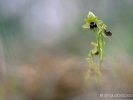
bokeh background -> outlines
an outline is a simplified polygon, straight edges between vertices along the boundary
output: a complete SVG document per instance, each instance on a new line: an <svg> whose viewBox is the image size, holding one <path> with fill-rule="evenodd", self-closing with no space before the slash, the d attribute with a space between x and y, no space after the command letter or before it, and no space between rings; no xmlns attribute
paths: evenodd
<svg viewBox="0 0 133 100"><path fill-rule="evenodd" d="M106 93L133 93L133 65L133 22L132 24L133 18L133 0L76 0L10 0L0 0L0 100L81 100L98 99L94 97L100 97L97 94L105 92ZM91 11L102 20L107 26L107 30L110 30L114 36L105 38L106 44L105 50L106 54L106 57L103 62L103 77L102 82L99 89L101 92L97 93L96 86L91 81L87 81L89 85L84 85L84 76L87 70L88 63L84 60L87 56L89 51L93 48L90 44L92 41L95 42L95 37L93 32L88 29L83 29L82 26L85 22L84 23L84 18L86 18L89 11Z"/></svg>

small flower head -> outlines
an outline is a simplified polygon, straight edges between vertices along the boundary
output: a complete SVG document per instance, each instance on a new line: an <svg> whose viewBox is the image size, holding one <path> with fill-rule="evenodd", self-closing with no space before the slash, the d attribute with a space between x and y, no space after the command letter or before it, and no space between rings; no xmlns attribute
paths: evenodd
<svg viewBox="0 0 133 100"><path fill-rule="evenodd" d="M104 23L101 27L98 27L101 29L102 33L103 36L106 37L105 31L107 27Z"/></svg>
<svg viewBox="0 0 133 100"><path fill-rule="evenodd" d="M98 55L99 54L98 49L98 44L93 42L90 43L94 46L94 49L90 51L89 56L96 55Z"/></svg>
<svg viewBox="0 0 133 100"><path fill-rule="evenodd" d="M89 12L87 18L86 18L83 20L87 23L83 25L83 28L90 28L91 29L99 27L100 24L102 24L102 21L97 19L99 18L96 16L91 12Z"/></svg>
<svg viewBox="0 0 133 100"><path fill-rule="evenodd" d="M104 30L102 31L106 30L107 27L104 23L101 27L101 30Z"/></svg>
<svg viewBox="0 0 133 100"><path fill-rule="evenodd" d="M98 51L94 54L97 55L99 54L99 51Z"/></svg>

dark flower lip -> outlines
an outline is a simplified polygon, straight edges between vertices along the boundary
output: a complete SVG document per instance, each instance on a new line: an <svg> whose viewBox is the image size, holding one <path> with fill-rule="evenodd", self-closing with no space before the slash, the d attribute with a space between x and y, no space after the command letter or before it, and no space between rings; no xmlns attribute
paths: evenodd
<svg viewBox="0 0 133 100"><path fill-rule="evenodd" d="M112 36L112 33L109 31L105 30L104 32L106 36Z"/></svg>
<svg viewBox="0 0 133 100"><path fill-rule="evenodd" d="M94 24L94 22L90 22L90 24Z"/></svg>
<svg viewBox="0 0 133 100"><path fill-rule="evenodd" d="M97 24L94 24L94 27L97 28Z"/></svg>
<svg viewBox="0 0 133 100"><path fill-rule="evenodd" d="M90 22L90 29L97 28L97 24L93 22Z"/></svg>
<svg viewBox="0 0 133 100"><path fill-rule="evenodd" d="M95 54L96 55L98 55L99 54L98 50Z"/></svg>
<svg viewBox="0 0 133 100"><path fill-rule="evenodd" d="M92 24L90 24L90 29L93 29L94 27L94 25Z"/></svg>

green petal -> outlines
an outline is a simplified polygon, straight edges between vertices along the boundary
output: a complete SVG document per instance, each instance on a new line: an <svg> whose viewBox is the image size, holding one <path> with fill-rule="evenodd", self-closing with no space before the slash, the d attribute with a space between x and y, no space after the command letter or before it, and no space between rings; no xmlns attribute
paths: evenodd
<svg viewBox="0 0 133 100"><path fill-rule="evenodd" d="M85 22L89 22L89 20L85 18L84 20Z"/></svg>
<svg viewBox="0 0 133 100"><path fill-rule="evenodd" d="M99 45L97 43L91 42L91 46L92 44L95 48L96 47Z"/></svg>
<svg viewBox="0 0 133 100"><path fill-rule="evenodd" d="M97 18L99 17L95 16L93 19L94 22L97 23Z"/></svg>
<svg viewBox="0 0 133 100"><path fill-rule="evenodd" d="M89 24L87 23L82 26L84 28L89 28Z"/></svg>
<svg viewBox="0 0 133 100"><path fill-rule="evenodd" d="M103 23L102 20L97 20L97 24L102 24Z"/></svg>
<svg viewBox="0 0 133 100"><path fill-rule="evenodd" d="M95 15L90 11L89 10L88 16L95 17Z"/></svg>
<svg viewBox="0 0 133 100"><path fill-rule="evenodd" d="M93 21L96 16L91 12L89 12L87 16L89 20L92 20Z"/></svg>
<svg viewBox="0 0 133 100"><path fill-rule="evenodd" d="M98 51L96 47L92 50L91 49L91 53L94 54Z"/></svg>
<svg viewBox="0 0 133 100"><path fill-rule="evenodd" d="M91 50L88 55L90 57L94 56L93 55Z"/></svg>
<svg viewBox="0 0 133 100"><path fill-rule="evenodd" d="M105 30L107 27L104 23L101 28L103 30Z"/></svg>

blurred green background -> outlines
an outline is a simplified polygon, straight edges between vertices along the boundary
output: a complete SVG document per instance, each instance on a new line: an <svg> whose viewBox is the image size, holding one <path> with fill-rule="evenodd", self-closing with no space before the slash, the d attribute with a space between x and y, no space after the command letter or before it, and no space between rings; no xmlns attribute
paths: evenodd
<svg viewBox="0 0 133 100"><path fill-rule="evenodd" d="M54 1L46 0L33 1L29 0L17 1L18 0L11 1L1 0L0 3L0 30L1 42L4 52L6 59L15 60L24 60L34 51L38 48L47 46L52 48L55 52L57 51L64 52L67 54L72 54L78 56L85 56L92 47L90 47L90 42L95 40L93 32L88 29L83 29L82 26L85 22L83 20L87 15L89 11L91 11L107 24L109 30L113 33L113 37L109 38L106 38L106 51L111 54L114 53L125 52L129 54L132 54L132 16L132 0L123 0L119 2L114 0L107 0L109 1L103 0L99 1L93 0L88 0L80 1L76 0L70 1L66 1L66 2L58 0Z"/></svg>
<svg viewBox="0 0 133 100"><path fill-rule="evenodd" d="M113 36L105 38L106 44L106 54L107 58L110 58L115 60L116 57L122 59L122 62L125 61L125 65L131 62L132 64L133 52L133 22L132 24L133 18L133 0L74 0L65 0L67 1L61 0L0 0L0 74L1 74L0 78L2 79L0 82L1 83L0 90L1 100L2 100L2 94L4 96L2 91L4 81L1 81L8 78L12 80L14 85L9 84L9 88L14 86L17 92L13 96L20 99L12 99L15 100L25 100L19 98L22 90L16 87L19 81L13 77L17 77L13 74L16 73L18 68L30 60L34 54L40 50L45 50L50 51L54 54L59 54L78 58L79 59L85 59L89 51L93 48L90 44L92 41L95 42L95 37L93 32L88 29L83 29L82 26L85 22L84 23L84 18L86 18L89 11L91 11L100 19L107 25L107 29L113 33ZM4 77L9 75L10 73L12 77ZM23 97L24 98L27 96Z"/></svg>

